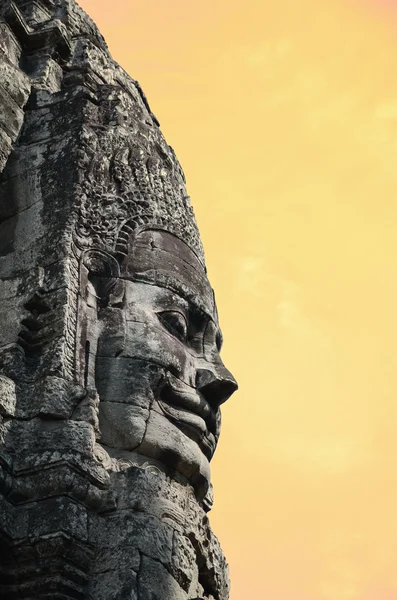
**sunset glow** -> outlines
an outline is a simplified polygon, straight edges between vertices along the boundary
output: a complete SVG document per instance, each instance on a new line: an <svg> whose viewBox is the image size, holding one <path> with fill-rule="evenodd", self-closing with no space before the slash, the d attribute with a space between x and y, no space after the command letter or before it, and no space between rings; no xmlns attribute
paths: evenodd
<svg viewBox="0 0 397 600"><path fill-rule="evenodd" d="M83 7L98 24L116 60L142 85L164 134L182 164L205 247L210 279L216 292L225 341L223 358L241 387L223 409L223 434L212 466L216 500L211 521L231 565L232 600L395 600L397 596L397 81L397 2L392 0L203 0L199 3L182 0L80 0Z"/></svg>

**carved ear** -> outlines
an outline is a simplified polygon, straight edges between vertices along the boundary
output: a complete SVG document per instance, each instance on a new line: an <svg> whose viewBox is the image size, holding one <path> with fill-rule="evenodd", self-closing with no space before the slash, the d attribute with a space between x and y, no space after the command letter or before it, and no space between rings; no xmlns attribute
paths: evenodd
<svg viewBox="0 0 397 600"><path fill-rule="evenodd" d="M124 298L124 283L120 276L120 268L117 259L106 251L94 248L86 251L83 255L80 264L80 288L76 338L77 342L76 347L76 369L78 376L78 380L84 388L95 388L95 359L97 351L99 328L95 326L99 318L98 309L104 307L121 305Z"/></svg>
<svg viewBox="0 0 397 600"><path fill-rule="evenodd" d="M82 279L81 284L83 289L87 289L89 284L93 285L96 295L102 306L107 306L113 298L112 304L118 301L122 300L124 289L120 276L120 267L116 258L104 250L90 249L84 254L82 264Z"/></svg>

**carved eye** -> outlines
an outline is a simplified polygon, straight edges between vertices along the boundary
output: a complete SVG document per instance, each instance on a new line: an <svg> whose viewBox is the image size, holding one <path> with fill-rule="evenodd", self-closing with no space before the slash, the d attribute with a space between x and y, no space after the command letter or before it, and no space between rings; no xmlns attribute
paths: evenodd
<svg viewBox="0 0 397 600"><path fill-rule="evenodd" d="M160 313L157 313L159 319L165 328L173 335L182 341L187 341L187 322L185 316L181 313L177 311L170 311L164 311Z"/></svg>

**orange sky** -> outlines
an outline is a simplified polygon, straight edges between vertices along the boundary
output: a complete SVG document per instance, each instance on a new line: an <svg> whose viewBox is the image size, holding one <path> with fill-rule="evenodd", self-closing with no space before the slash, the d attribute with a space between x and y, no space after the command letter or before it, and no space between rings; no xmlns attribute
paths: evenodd
<svg viewBox="0 0 397 600"><path fill-rule="evenodd" d="M397 596L397 169L397 2L390 0L203 0L199 3L182 0L80 0L105 35L113 55L142 86L167 138L183 165L204 242L211 281L216 290L225 341L223 358L238 380L241 388L224 408L223 434L213 467L216 500L211 521L231 564L232 600L395 600Z"/></svg>

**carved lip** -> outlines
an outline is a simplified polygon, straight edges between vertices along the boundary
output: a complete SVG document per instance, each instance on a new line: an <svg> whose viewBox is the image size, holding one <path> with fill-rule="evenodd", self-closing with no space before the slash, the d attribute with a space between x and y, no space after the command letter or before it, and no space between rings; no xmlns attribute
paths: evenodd
<svg viewBox="0 0 397 600"><path fill-rule="evenodd" d="M211 458L216 446L216 414L209 404L200 393L181 381L173 377L171 382L168 377L160 391L159 404L164 413L189 437L198 443L199 446L207 458Z"/></svg>

